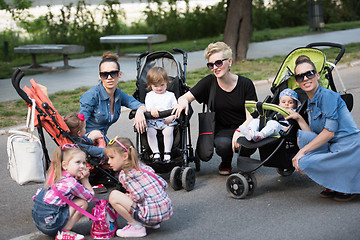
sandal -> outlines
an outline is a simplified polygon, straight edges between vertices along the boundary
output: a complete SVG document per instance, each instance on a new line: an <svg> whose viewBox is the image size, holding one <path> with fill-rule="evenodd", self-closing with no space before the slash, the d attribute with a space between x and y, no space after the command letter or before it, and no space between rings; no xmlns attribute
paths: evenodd
<svg viewBox="0 0 360 240"><path fill-rule="evenodd" d="M332 198L336 196L337 192L331 190L327 188L321 192L320 195L322 198Z"/></svg>
<svg viewBox="0 0 360 240"><path fill-rule="evenodd" d="M163 163L170 163L171 161L171 152L165 152L164 155ZM170 158L169 159L165 159L165 155L170 156Z"/></svg>
<svg viewBox="0 0 360 240"><path fill-rule="evenodd" d="M346 202L350 201L356 197L358 195L356 194L350 194L340 193L336 193L335 198L334 196L334 200L341 202Z"/></svg>

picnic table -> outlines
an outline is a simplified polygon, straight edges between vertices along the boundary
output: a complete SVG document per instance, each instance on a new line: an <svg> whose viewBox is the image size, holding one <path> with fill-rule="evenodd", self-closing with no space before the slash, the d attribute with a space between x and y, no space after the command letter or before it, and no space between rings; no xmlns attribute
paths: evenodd
<svg viewBox="0 0 360 240"><path fill-rule="evenodd" d="M154 43L164 42L167 40L167 36L163 34L140 34L138 35L113 35L105 36L100 38L100 43L111 43L116 44L116 52L119 56L120 54L120 43L147 43L149 53L150 52L152 51L151 44Z"/></svg>
<svg viewBox="0 0 360 240"><path fill-rule="evenodd" d="M32 65L28 68L41 68L42 66L36 62L36 54L63 54L64 68L68 68L72 67L68 65L68 55L71 54L75 54L82 53L85 51L85 47L80 45L60 44L40 44L38 45L25 45L17 47L14 48L14 53L29 54L31 54L32 58Z"/></svg>

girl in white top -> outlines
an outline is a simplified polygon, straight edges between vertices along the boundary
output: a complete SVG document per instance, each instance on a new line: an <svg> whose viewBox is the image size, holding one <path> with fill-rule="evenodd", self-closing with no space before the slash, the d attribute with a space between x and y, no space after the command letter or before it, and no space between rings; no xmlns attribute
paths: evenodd
<svg viewBox="0 0 360 240"><path fill-rule="evenodd" d="M171 150L173 142L173 126L177 124L175 120L176 119L175 115L171 115L165 118L159 118L159 111L162 111L172 109L177 103L174 93L167 91L167 87L170 80L166 72L163 68L159 67L152 67L148 72L146 77L148 90L152 90L146 94L145 101L146 110L151 112L152 116L159 119L153 119L147 120L147 135L148 143L153 153L153 161L158 162L169 163L171 160ZM161 130L163 135L164 143L164 159L161 161L157 138L157 130Z"/></svg>

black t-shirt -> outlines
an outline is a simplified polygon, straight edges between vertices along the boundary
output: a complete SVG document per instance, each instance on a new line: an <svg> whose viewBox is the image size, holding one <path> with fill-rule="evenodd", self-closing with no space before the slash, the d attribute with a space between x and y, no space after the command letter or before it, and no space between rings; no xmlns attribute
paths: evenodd
<svg viewBox="0 0 360 240"><path fill-rule="evenodd" d="M231 92L227 92L220 88L216 80L216 76L212 74L205 77L198 82L190 91L199 103L208 103L210 88L212 81L215 81L216 85L215 100L215 109L211 109L216 112L216 130L224 129L229 128L236 128L242 124L246 120L245 105L245 100L250 100L257 101L257 97L255 89L253 82L249 79L238 75L238 81L235 87Z"/></svg>

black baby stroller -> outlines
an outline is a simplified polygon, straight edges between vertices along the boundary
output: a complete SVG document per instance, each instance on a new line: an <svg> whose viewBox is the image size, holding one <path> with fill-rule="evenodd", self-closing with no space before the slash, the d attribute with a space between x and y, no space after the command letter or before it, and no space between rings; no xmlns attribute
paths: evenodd
<svg viewBox="0 0 360 240"><path fill-rule="evenodd" d="M337 92L332 75L332 70L335 69L339 80L343 87L342 97L351 112L353 101L352 95L347 93L343 83L335 65L340 61L345 51L344 45L332 43L323 42L321 43L313 43L302 48L298 48L292 51L284 60L273 82L271 89L273 96L269 96L262 102L250 102L245 104L246 108L251 112L257 111L260 117L260 122L259 129L261 130L265 125L267 120L276 112L280 113L284 117L288 116L288 111L278 106L280 92L286 88L292 89L296 91L302 104L297 110L306 119L305 113L307 96L296 84L293 71L297 57L301 55L305 55L309 57L315 65L317 70L320 74L320 78L319 82L322 87L331 89ZM290 176L295 169L292 165L292 159L299 150L296 140L296 134L299 127L295 120L289 120L290 126L286 132L280 132L280 136L266 138L258 142L249 141L244 137L238 138L238 143L242 146L253 149L258 148L260 155L260 160L239 155L237 161L237 165L239 173L232 174L227 180L226 185L228 191L233 198L243 198L253 193L257 184L254 172L262 166L275 167L281 176ZM325 55L322 51L313 47L331 47L338 48L339 52L334 63L327 62Z"/></svg>
<svg viewBox="0 0 360 240"><path fill-rule="evenodd" d="M143 162L151 166L159 173L166 173L171 171L170 178L170 184L174 190L178 190L182 187L188 191L193 190L195 183L195 171L189 165L189 163L195 161L197 172L200 168L200 162L195 160L194 153L191 142L190 133L190 125L189 121L191 114L187 116L184 114L178 119L178 123L174 128L174 140L171 152L171 162L166 164L154 162L152 160L152 152L147 141L146 133L141 134L137 133L136 142L136 146L139 152L139 156ZM173 55L169 51L146 52L137 57L137 88L133 96L138 100L143 103L145 102L145 96L147 92L146 76L149 70L153 67L162 67L168 74L170 81L167 90L173 92L176 98L178 98L188 91L189 87L186 84L186 75L187 53L180 49L174 48L173 50L182 54L183 58L183 68ZM160 155L164 154L162 135L158 130L157 137L159 143ZM159 113L160 118L166 117L170 115L172 110L170 109ZM152 119L151 115L148 111L144 116L148 119ZM130 118L134 117L132 111Z"/></svg>
<svg viewBox="0 0 360 240"><path fill-rule="evenodd" d="M31 107L32 103L31 99L35 100L36 117L35 122L35 126L37 127L39 138L41 142L46 162L46 170L49 166L50 160L44 135L43 128L45 129L57 145L61 146L67 143L76 143L69 133L70 131L62 117L56 110L49 99L42 91L37 83L32 78L30 81L32 87L25 86L23 91L20 86L20 83L25 74L18 69L13 73L12 80L12 85L23 100ZM99 159L88 156L88 161L91 173L89 180L92 185L103 184L112 185L116 185L121 188L121 184L119 182L114 176L114 172L108 168L106 162Z"/></svg>

